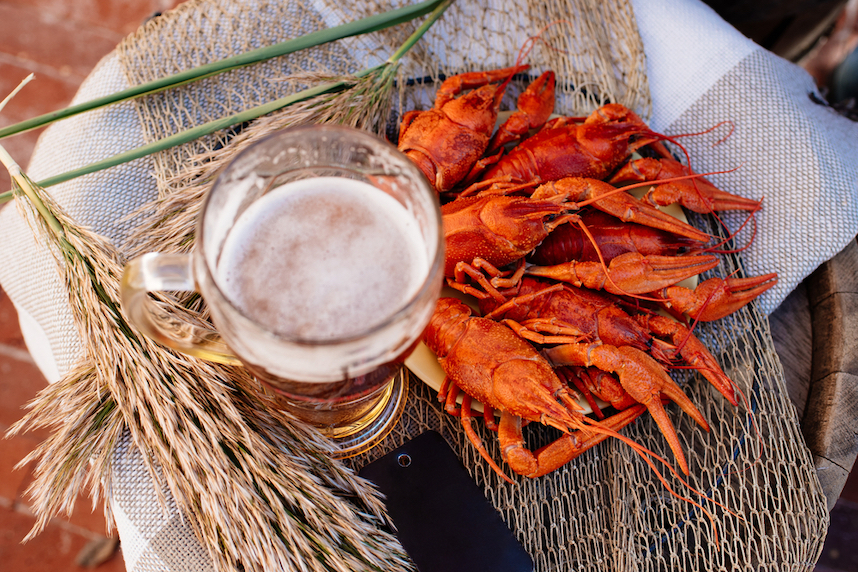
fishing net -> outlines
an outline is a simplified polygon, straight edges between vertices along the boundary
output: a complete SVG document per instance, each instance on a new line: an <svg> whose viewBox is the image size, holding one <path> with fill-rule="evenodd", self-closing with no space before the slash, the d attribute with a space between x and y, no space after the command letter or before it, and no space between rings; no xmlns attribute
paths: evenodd
<svg viewBox="0 0 858 572"><path fill-rule="evenodd" d="M667 407L688 457L690 475L685 481L702 494L693 493L659 465L671 489L701 504L715 523L701 509L671 495L649 466L627 445L610 439L554 472L537 479L516 478L514 486L502 481L464 436L459 420L444 413L434 391L415 379L404 417L384 444L353 463L358 467L429 428L441 432L532 556L537 570L617 570L628 571L673 570L716 571L750 570L805 570L811 567L820 553L828 518L824 500L792 406L786 392L781 365L773 348L766 318L752 305L718 322L699 325L696 331L746 398L739 408L732 407L700 374L674 371L673 375L710 424L710 432L703 431L674 405ZM645 415L622 433L668 460L672 455L655 422ZM532 451L558 437L560 433L534 423L525 428L525 436ZM501 459L496 435L479 423L474 423L492 458ZM738 257L728 256L712 273L721 277L740 268ZM694 225L717 233L717 226L698 216Z"/></svg>
<svg viewBox="0 0 858 572"><path fill-rule="evenodd" d="M645 117L650 111L644 59L630 6L624 2L591 2L560 0L524 6L514 2L455 2L405 57L400 68L396 102L390 124L394 129L403 110L430 108L440 79L464 71L495 69L514 65L520 58L532 67L514 80L503 103L508 110L524 87L544 70L554 70L558 77L556 109L564 114L582 116L608 101L622 103ZM207 2L204 10L193 0L144 27L117 48L130 84L137 84L329 26L373 15L406 4L402 2L363 2L347 7L331 2L291 2L284 6L253 1L254 9L237 11L235 2ZM307 71L341 77L383 63L420 24L415 22L317 47L197 82L184 88L147 98L138 107L147 141L308 88ZM236 132L231 129L157 155L155 175L166 193L168 180L181 171L193 155L221 148ZM396 140L396 129L389 134Z"/></svg>
<svg viewBox="0 0 858 572"><path fill-rule="evenodd" d="M746 397L738 409L731 406L699 374L681 370L673 373L712 427L705 433L675 406L668 406L690 464L689 489L659 464L670 488L702 505L702 509L675 497L631 448L611 438L560 469L539 479L516 478L514 486L501 481L466 440L458 419L445 415L432 390L412 376L404 416L382 445L349 462L356 469L428 429L439 430L534 560L537 570L807 570L819 556L828 520L825 501L789 398L765 317L753 303L725 320L699 326L697 332ZM553 69L558 77L557 113L581 117L607 101L621 102L646 118L651 113L645 62L631 7L626 1L552 0L548 2L459 1L406 56L399 71L388 132L394 134L402 111L430 106L440 78L461 72L514 65L530 38L539 36L523 59L533 67L512 82L503 105L513 107L516 94L543 70ZM369 2L192 0L148 23L125 41L103 65L101 77L115 78L117 71L131 85L395 7L396 2ZM338 76L383 63L418 24L404 24L389 30L347 39L227 73L121 106L118 126L129 125L132 136L148 142L292 93L309 85L302 72L310 70ZM137 219L122 218L134 207L186 190L189 182L180 175L202 154L231 155L230 141L249 126L244 124L133 163L125 178L108 182L129 199L110 213L94 212L105 197L76 198L94 180L85 178L55 188L75 218L121 243ZM158 543L165 548L153 556L155 541L140 532L158 512L134 502L134 487L147 488L147 470L127 451L116 478L119 497L132 499L118 512L129 571L180 570L181 565L165 556L177 548L171 538L193 543L187 523L170 515L171 525L158 527ZM655 424L646 414L623 433L669 460L672 456ZM67 341L68 329L48 333L62 371L79 347ZM524 431L533 449L558 437L557 432L533 425ZM40 147L73 140L82 123L68 122L65 134L57 129ZM739 255L725 255L712 275L725 276L742 268ZM136 236L133 250L163 250L162 236ZM495 435L476 422L492 458L501 459ZM37 151L31 170L49 171L47 156ZM717 224L698 216L694 224L716 233ZM105 82L89 86L91 95L105 89ZM124 222L102 224L104 216ZM136 531L138 543L125 541ZM60 308L60 322L70 319ZM200 205L188 203L190 214Z"/></svg>

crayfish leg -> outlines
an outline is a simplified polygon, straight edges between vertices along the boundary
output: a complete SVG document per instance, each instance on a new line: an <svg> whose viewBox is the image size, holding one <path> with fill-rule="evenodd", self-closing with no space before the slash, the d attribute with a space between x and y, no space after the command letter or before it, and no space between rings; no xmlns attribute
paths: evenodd
<svg viewBox="0 0 858 572"><path fill-rule="evenodd" d="M460 416L460 410L458 409L456 401L459 393L459 388L451 381L449 377L445 377L439 389L437 398L439 402L445 402L445 411L452 416Z"/></svg>
<svg viewBox="0 0 858 572"><path fill-rule="evenodd" d="M448 286L479 299L490 297L499 302L507 300L489 280L486 276L486 273L493 277L499 276L501 272L493 265L481 258L476 258L469 264L463 261L456 263L453 278L447 280ZM481 290L467 283L468 278L480 286Z"/></svg>
<svg viewBox="0 0 858 572"><path fill-rule="evenodd" d="M497 432L498 428L498 424L495 417L495 411L491 406L483 404L483 419L487 429Z"/></svg>
<svg viewBox="0 0 858 572"><path fill-rule="evenodd" d="M584 335L579 330L570 325L568 331L574 332L573 335L554 335L546 336L532 330L528 327L513 320L509 319L505 319L500 322L512 329L518 335L523 338L538 344L572 344L579 343ZM530 322L538 322L538 320L531 320Z"/></svg>
<svg viewBox="0 0 858 572"><path fill-rule="evenodd" d="M444 380L439 388L438 395L438 401L442 402L446 400L446 396L450 388L452 382L449 377L445 376Z"/></svg>
<svg viewBox="0 0 858 572"><path fill-rule="evenodd" d="M605 415L599 406L593 394L580 377L584 368L575 368L575 373L570 373L571 367L563 367L556 370L557 375L568 385L576 388L584 398L593 411L594 415L600 420L605 419Z"/></svg>
<svg viewBox="0 0 858 572"><path fill-rule="evenodd" d="M526 263L522 257L518 262L516 267L512 274L508 276L501 274L493 277L490 281L493 287L497 288L516 289L525 273Z"/></svg>
<svg viewBox="0 0 858 572"><path fill-rule="evenodd" d="M481 439L476 433L472 425L471 398L467 393L464 393L461 411L461 419L464 430L468 438L483 458L499 476L510 484L515 484L495 462L488 453Z"/></svg>
<svg viewBox="0 0 858 572"><path fill-rule="evenodd" d="M445 403L445 411L452 416L461 416L461 409L457 403L457 399L460 392L459 387L451 382L449 389L446 394Z"/></svg>
<svg viewBox="0 0 858 572"><path fill-rule="evenodd" d="M520 307L542 296L561 290L564 286L561 284L553 284L542 289L532 293L524 295L517 295L507 300L490 312L485 315L486 318L494 319L505 314L512 309Z"/></svg>

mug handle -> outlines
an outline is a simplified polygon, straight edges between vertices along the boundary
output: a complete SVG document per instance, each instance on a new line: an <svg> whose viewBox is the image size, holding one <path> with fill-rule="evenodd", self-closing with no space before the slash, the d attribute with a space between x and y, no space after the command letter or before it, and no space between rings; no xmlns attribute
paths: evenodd
<svg viewBox="0 0 858 572"><path fill-rule="evenodd" d="M212 362L230 365L242 365L215 329L206 324L192 322L190 316L182 316L166 309L163 304L149 296L149 292L168 291L197 291L193 273L193 259L191 254L148 253L126 263L121 282L121 297L122 309L130 322L148 337L161 344L176 351Z"/></svg>

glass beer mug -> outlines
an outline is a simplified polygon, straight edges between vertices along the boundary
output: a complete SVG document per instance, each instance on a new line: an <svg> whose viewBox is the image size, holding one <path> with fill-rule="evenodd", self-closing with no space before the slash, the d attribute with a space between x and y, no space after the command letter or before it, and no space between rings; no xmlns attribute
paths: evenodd
<svg viewBox="0 0 858 572"><path fill-rule="evenodd" d="M216 178L199 214L194 251L189 254L148 253L128 263L122 279L122 307L130 321L149 337L173 349L208 360L246 366L277 398L282 408L325 432L339 445L342 457L365 451L388 433L400 415L408 386L402 363L414 348L433 311L443 280L444 239L437 195L413 163L391 145L365 132L337 126L304 126L280 131L241 151ZM159 291L197 291L205 299L216 330L182 319L160 307L147 293Z"/></svg>

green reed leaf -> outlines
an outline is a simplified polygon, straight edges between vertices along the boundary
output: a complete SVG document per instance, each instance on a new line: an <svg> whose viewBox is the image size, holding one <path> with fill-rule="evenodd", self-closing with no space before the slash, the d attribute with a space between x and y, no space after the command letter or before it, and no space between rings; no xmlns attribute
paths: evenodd
<svg viewBox="0 0 858 572"><path fill-rule="evenodd" d="M20 122L0 129L0 138L6 137L41 127L62 119L105 106L179 86L228 71L344 38L377 31L412 20L428 13L436 8L446 0L427 0L420 3L392 10L338 26L317 31L274 45L265 47L198 67L86 102ZM0 195L1 203L4 195Z"/></svg>
<svg viewBox="0 0 858 572"><path fill-rule="evenodd" d="M211 121L178 133L73 170L37 182L40 187L44 188L88 174L129 162L197 139L201 137L238 124L253 120L289 105L321 95L347 89L351 83L345 79L313 87L227 117ZM434 9L427 19L384 64L370 68L354 74L353 78L358 79L394 66L440 17L453 0L444 0L440 2L432 2ZM12 198L12 192L0 193L0 205Z"/></svg>

